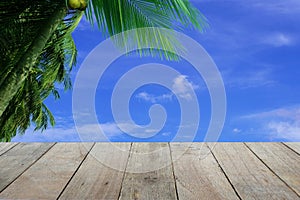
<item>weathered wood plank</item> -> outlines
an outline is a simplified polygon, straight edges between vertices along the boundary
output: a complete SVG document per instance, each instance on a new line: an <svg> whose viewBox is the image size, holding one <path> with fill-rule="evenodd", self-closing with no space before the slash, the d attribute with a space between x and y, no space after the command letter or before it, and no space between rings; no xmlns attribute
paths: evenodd
<svg viewBox="0 0 300 200"><path fill-rule="evenodd" d="M300 196L300 156L282 144L280 143L246 143L247 146L277 175L295 191Z"/></svg>
<svg viewBox="0 0 300 200"><path fill-rule="evenodd" d="M1 156L0 157L0 192L19 176L21 174L38 159L50 148L55 144L53 143L20 143L15 147Z"/></svg>
<svg viewBox="0 0 300 200"><path fill-rule="evenodd" d="M124 175L125 169L130 151L131 143L113 143L114 146L122 151L117 152L112 148L109 143L97 143L93 148L87 158L83 163L62 194L60 198L61 199L118 199L121 188L122 180Z"/></svg>
<svg viewBox="0 0 300 200"><path fill-rule="evenodd" d="M7 151L18 144L19 143L0 143L0 156Z"/></svg>
<svg viewBox="0 0 300 200"><path fill-rule="evenodd" d="M93 144L91 143L87 144L77 143L58 143L52 148L41 158L32 166L26 171L15 181L0 194L0 198L9 199L53 199L57 198L60 193L82 161Z"/></svg>
<svg viewBox="0 0 300 200"><path fill-rule="evenodd" d="M300 142L285 142L287 143L283 143L292 149L299 154L300 154Z"/></svg>
<svg viewBox="0 0 300 200"><path fill-rule="evenodd" d="M187 143L171 143L171 151L172 157L177 159L174 163L174 171L176 179L177 186L177 190L179 199L188 199L190 200L207 199L221 200L226 199L239 199L235 192L226 178L224 174L221 170L217 162L206 145L202 143L195 143L191 144Z"/></svg>
<svg viewBox="0 0 300 200"><path fill-rule="evenodd" d="M162 199L166 200L171 199L173 200L178 198L176 196L175 183L172 168L171 162L170 151L169 147L167 143L133 143L124 180L122 184L122 188L121 192L120 199L136 199L134 200L143 199Z"/></svg>
<svg viewBox="0 0 300 200"><path fill-rule="evenodd" d="M213 150L213 152L224 171L237 192L242 199L300 199L295 192L294 192L287 186L262 163L243 143L218 143Z"/></svg>

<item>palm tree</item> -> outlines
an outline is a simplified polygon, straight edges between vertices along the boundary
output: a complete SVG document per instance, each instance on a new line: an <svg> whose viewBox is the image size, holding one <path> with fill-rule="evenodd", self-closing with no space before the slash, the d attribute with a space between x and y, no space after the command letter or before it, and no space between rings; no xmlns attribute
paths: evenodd
<svg viewBox="0 0 300 200"><path fill-rule="evenodd" d="M70 11L65 15L61 15L62 19L58 20L54 20L54 16L50 19L46 18L53 13L52 6L58 9L59 2L52 4L48 2L30 1L20 1L16 2L1 2L1 23L0 35L2 43L0 52L1 58L1 69L0 73L1 77L0 83L1 105L4 108L0 118L0 141L9 141L18 132L23 133L30 124L31 121L35 123L37 129L45 129L49 122L54 126L54 119L51 113L43 102L51 93L57 98L60 96L54 86L56 82L63 82L66 89L70 88L70 82L68 75L71 68L76 62L76 49L71 34L83 13L74 11ZM50 30L46 30L46 26L50 26ZM54 21L57 24L53 25ZM49 19L50 22L46 23Z"/></svg>
<svg viewBox="0 0 300 200"><path fill-rule="evenodd" d="M1 58L0 103L0 141L8 141L18 132L24 132L32 122L36 125L36 129L46 129L49 121L53 126L54 118L43 102L51 93L59 99L59 95L55 87L55 82L63 82L67 90L71 86L68 75L72 67L76 65L76 48L71 34L78 24L82 17L83 9L86 16L93 26L95 23L102 32L109 36L128 30L145 27L172 28L179 22L181 27L193 27L201 31L206 24L205 19L196 8L191 5L188 0L91 0L87 2L83 0L51 0L47 1L33 0L9 0L0 2L0 54ZM148 33L137 34L133 41L140 45L149 41L153 43L157 42L170 48L176 50L177 46L172 43L172 39L162 34L159 29L155 29L155 34L144 36ZM173 59L177 57L167 52L162 52L166 58ZM126 44L126 40L122 40L115 43L122 46ZM156 55L156 51L150 51L150 55Z"/></svg>

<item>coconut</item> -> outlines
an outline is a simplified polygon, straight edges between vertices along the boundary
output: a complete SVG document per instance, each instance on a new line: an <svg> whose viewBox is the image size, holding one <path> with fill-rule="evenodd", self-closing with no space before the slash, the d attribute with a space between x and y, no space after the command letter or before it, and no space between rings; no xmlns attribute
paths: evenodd
<svg viewBox="0 0 300 200"><path fill-rule="evenodd" d="M79 9L81 6L81 1L79 0L68 0L68 7L73 10Z"/></svg>
<svg viewBox="0 0 300 200"><path fill-rule="evenodd" d="M87 7L87 1L85 0L80 0L81 5L80 6L79 10L84 11Z"/></svg>

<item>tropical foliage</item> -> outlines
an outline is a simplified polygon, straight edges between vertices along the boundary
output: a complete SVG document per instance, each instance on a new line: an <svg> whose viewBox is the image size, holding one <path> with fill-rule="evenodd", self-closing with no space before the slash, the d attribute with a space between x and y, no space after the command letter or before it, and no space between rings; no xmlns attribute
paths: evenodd
<svg viewBox="0 0 300 200"><path fill-rule="evenodd" d="M59 94L55 86L59 83L63 83L66 90L72 86L69 77L70 70L76 65L77 51L71 34L81 19L83 14L82 10L88 5L85 11L86 17L92 25L96 24L102 32L109 36L128 30L145 27L168 28L189 28L193 27L200 30L205 26L205 18L186 0L91 0L87 2L83 0L49 0L45 1L35 0L13 0L0 2L0 68L0 141L9 141L18 132L23 133L30 125L32 121L37 129L46 129L49 123L54 126L54 118L49 110L43 102L51 93L58 99ZM176 51L177 46L171 38L162 34L159 29L155 29L155 35L137 31L135 38L123 38L116 42L117 45L124 46L130 41L139 45L146 43L158 43ZM169 59L175 59L174 55L163 51L164 56ZM149 50L151 56L157 53L153 50ZM141 54L145 53L141 50Z"/></svg>

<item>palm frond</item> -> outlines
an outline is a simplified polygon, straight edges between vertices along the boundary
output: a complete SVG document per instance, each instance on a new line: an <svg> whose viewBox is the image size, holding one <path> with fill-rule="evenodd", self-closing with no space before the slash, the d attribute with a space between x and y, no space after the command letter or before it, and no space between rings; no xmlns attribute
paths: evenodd
<svg viewBox="0 0 300 200"><path fill-rule="evenodd" d="M139 49L138 51L140 55L147 53L154 56L159 54L161 58L163 54L168 59L177 59L176 54L170 53L168 50L175 52L184 50L173 34L164 35L159 28L173 29L175 25L179 23L186 27L194 28L202 32L207 25L207 21L203 15L196 9L192 6L188 0L115 0L111 1L103 0L90 0L88 6L86 13L86 17L92 24L96 23L101 31L107 35L112 36L122 32L121 37L115 37L116 44L121 47L130 48L126 45L133 45L129 42L134 42L138 48L154 44L153 46L160 46L166 51L147 50ZM152 27L151 34L142 30L144 29L137 30L133 37L126 35L126 31L134 29L144 28L147 27Z"/></svg>

